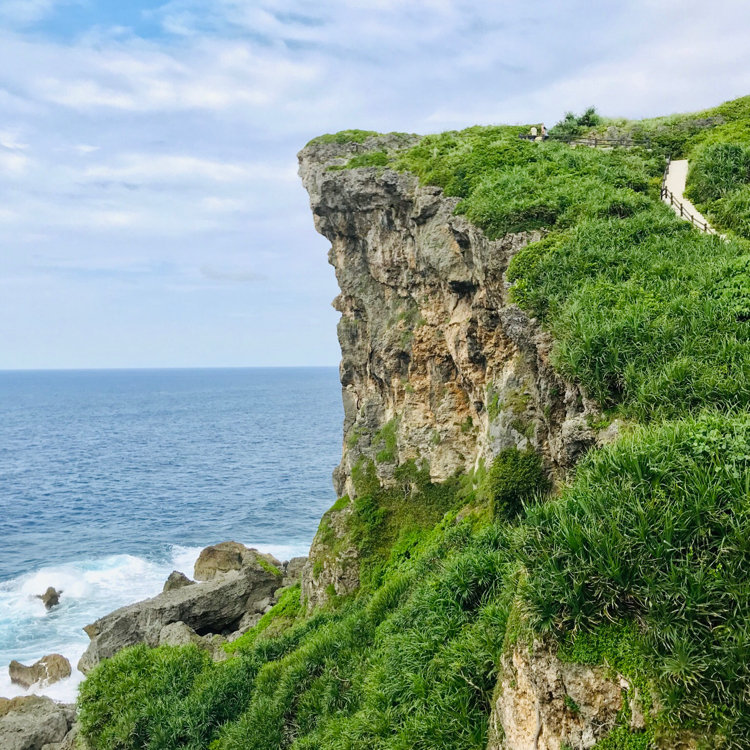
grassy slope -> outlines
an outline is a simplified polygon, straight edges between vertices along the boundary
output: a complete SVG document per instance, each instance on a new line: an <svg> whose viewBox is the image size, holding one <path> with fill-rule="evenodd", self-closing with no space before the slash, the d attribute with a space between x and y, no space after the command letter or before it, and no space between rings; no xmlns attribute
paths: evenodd
<svg viewBox="0 0 750 750"><path fill-rule="evenodd" d="M518 518L490 513L493 499L507 508L514 486L528 498L528 471L517 473L520 460L502 461L484 477L464 477L436 487L414 465L402 468L412 498L406 515L391 492L374 486L367 465L360 467L352 533L365 554L361 593L307 619L286 598L258 632L241 640L229 662L213 665L195 649L130 649L97 667L83 685L80 702L84 732L94 748L359 748L484 748L487 720L500 657L510 645L535 633L557 640L565 659L607 664L659 698L644 734L630 734L624 721L602 748L647 748L671 726L718 733L710 747L742 748L750 730L750 713L745 698L750 682L750 438L746 277L750 255L745 244L703 236L677 220L657 199L662 161L648 151L607 152L521 142L515 128L476 128L426 138L394 163L462 198L459 209L493 236L542 226L550 233L517 255L510 272L517 300L555 333L555 362L615 412L641 423L611 447L591 453L558 498L529 502ZM706 141L727 125L716 122L689 135ZM467 504L477 509L459 524L455 510ZM353 166L393 164L389 154ZM742 102L716 109L745 112Z"/></svg>

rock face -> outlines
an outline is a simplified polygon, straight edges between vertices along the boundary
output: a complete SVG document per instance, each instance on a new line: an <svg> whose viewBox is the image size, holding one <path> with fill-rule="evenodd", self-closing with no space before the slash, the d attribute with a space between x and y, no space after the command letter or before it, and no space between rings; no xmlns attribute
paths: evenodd
<svg viewBox="0 0 750 750"><path fill-rule="evenodd" d="M208 581L230 571L238 571L248 566L257 565L258 558L277 569L281 567L281 563L270 554L261 553L257 550L248 548L240 543L229 541L204 548L194 566L194 576L197 581Z"/></svg>
<svg viewBox="0 0 750 750"><path fill-rule="evenodd" d="M0 749L5 750L40 750L46 745L63 742L71 729L75 720L75 707L56 703L49 698L33 695L8 700L0 697Z"/></svg>
<svg viewBox="0 0 750 750"><path fill-rule="evenodd" d="M59 604L60 595L64 592L59 591L52 587L48 587L44 594L38 595L37 598L41 599L48 610Z"/></svg>
<svg viewBox="0 0 750 750"><path fill-rule="evenodd" d="M282 583L283 587L294 585L300 582L302 571L308 558L306 557L294 557L284 565L284 575Z"/></svg>
<svg viewBox="0 0 750 750"><path fill-rule="evenodd" d="M164 592L175 590L195 583L194 581L187 577L184 573L175 570L170 574L165 583L163 589Z"/></svg>
<svg viewBox="0 0 750 750"><path fill-rule="evenodd" d="M607 678L604 669L560 662L550 650L536 643L532 650L520 645L503 659L502 670L490 719L490 739L487 750L562 750L567 747L585 750L593 747L613 729L619 712L622 707L627 685Z"/></svg>
<svg viewBox="0 0 750 750"><path fill-rule="evenodd" d="M330 171L329 167L343 164L356 153L394 149L414 144L416 136L379 136L359 144L311 143L299 155L299 174L309 194L317 230L331 241L329 260L334 267L341 291L333 304L342 316L337 330L342 354L340 370L345 414L343 456L333 478L338 496L353 495L352 468L362 456L376 460L380 482L391 483L396 465L413 458L428 462L432 480L443 481L458 471L468 471L510 446L532 447L541 453L551 474L562 475L596 439L587 417L598 410L575 385L562 380L550 366L551 339L510 300L504 274L514 253L541 236L539 232L512 234L494 242L454 211L458 200L445 197L439 188L420 185L414 175L375 168ZM337 555L317 537L303 575L303 594L312 605L324 602L331 585L340 594L357 585L356 551L344 541L336 544ZM345 528L347 508L330 525Z"/></svg>
<svg viewBox="0 0 750 750"><path fill-rule="evenodd" d="M191 628L182 622L175 622L162 628L159 635L158 645L179 646L193 644L207 651L214 661L223 661L227 659L228 655L222 646L225 641L221 636L217 635L200 636Z"/></svg>
<svg viewBox="0 0 750 750"><path fill-rule="evenodd" d="M78 664L78 669L86 674L102 659L110 657L123 648L140 643L158 646L163 627L180 621L200 635L217 634L233 631L245 613L257 602L269 597L280 585L280 577L249 558L243 568L219 575L205 583L191 585L165 592L151 599L118 609L84 628L92 641Z"/></svg>
<svg viewBox="0 0 750 750"><path fill-rule="evenodd" d="M11 681L27 689L36 684L49 685L69 677L71 673L71 665L65 657L59 654L52 654L42 658L31 666L26 666L14 660L9 664L9 673Z"/></svg>

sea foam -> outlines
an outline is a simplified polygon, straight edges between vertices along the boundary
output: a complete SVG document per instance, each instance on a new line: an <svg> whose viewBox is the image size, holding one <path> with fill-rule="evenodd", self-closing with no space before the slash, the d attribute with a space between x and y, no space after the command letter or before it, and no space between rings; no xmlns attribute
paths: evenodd
<svg viewBox="0 0 750 750"><path fill-rule="evenodd" d="M83 676L75 667L90 640L81 628L117 608L157 595L161 591L165 580L172 570L179 570L190 576L201 547L173 546L164 560L152 560L125 554L75 561L52 567L45 567L0 584L0 697L11 697L33 693L45 695L64 702L74 702ZM7 665L14 659L28 665L50 653L59 653L70 660L73 672L70 678L49 686L34 686L28 691L10 682ZM299 545L252 544L247 545L275 555L280 561L307 554L307 549ZM59 605L47 611L38 596L50 586L63 591Z"/></svg>

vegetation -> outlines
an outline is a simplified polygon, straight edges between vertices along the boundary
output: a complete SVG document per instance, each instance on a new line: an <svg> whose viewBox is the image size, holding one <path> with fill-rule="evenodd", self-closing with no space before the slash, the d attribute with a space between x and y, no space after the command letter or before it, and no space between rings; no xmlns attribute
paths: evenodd
<svg viewBox="0 0 750 750"><path fill-rule="evenodd" d="M494 517L504 519L512 519L520 513L525 502L548 489L548 480L539 456L532 448L522 452L515 447L509 447L500 452L493 461L485 478L484 491L491 504Z"/></svg>
<svg viewBox="0 0 750 750"><path fill-rule="evenodd" d="M380 135L375 131L371 131L356 129L351 129L347 130L343 130L333 134L325 134L317 137L311 140L309 144L318 143L344 144L349 143L362 143L370 137Z"/></svg>
<svg viewBox="0 0 750 750"><path fill-rule="evenodd" d="M600 124L601 120L594 107L590 107L582 114L577 116L572 112L567 112L562 120L549 130L549 136L554 139L568 141L586 133L586 131Z"/></svg>
<svg viewBox="0 0 750 750"><path fill-rule="evenodd" d="M96 667L80 689L81 725L92 750L269 749L485 750L490 706L501 662L512 646L542 639L557 647L560 659L604 666L636 687L647 718L644 731L632 733L627 700L613 732L596 746L604 750L647 750L674 731L693 731L707 747L742 750L750 733L750 366L750 251L746 242L702 235L660 203L658 189L665 152L694 154L691 192L740 235L746 231L738 210L750 203L746 164L750 138L743 139L750 109L749 97L700 114L631 123L606 120L574 124L600 132L614 127L653 147L605 150L519 140L526 128L487 127L426 137L409 150L387 158L461 199L457 209L495 238L511 231L535 231L534 240L516 255L507 274L515 300L554 335L553 364L608 409L633 423L615 444L589 452L567 484L551 494L539 455L513 448L501 452L488 469L435 484L424 461L397 462L397 421L388 422L371 440L379 469L394 473L391 486L380 486L376 463L362 457L352 472L355 494L340 500L321 522L319 540L334 553L338 543L329 514L346 508L349 539L358 549L361 590L308 614L293 587L255 628L228 647L230 659L214 664L196 647L129 648ZM524 411L523 392L501 405L498 392L489 387L486 404L492 418L505 409ZM580 710L570 698L566 711Z"/></svg>

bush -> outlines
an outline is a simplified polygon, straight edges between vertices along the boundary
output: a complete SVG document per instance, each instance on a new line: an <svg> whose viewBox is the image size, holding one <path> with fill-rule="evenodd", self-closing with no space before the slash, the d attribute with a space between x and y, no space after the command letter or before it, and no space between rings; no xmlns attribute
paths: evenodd
<svg viewBox="0 0 750 750"><path fill-rule="evenodd" d="M750 185L745 185L729 193L724 197L709 206L711 221L722 227L733 231L742 238L750 239Z"/></svg>
<svg viewBox="0 0 750 750"><path fill-rule="evenodd" d="M737 143L717 143L708 145L699 151L691 162L688 180L688 193L691 198L700 203L709 203L724 197L741 186L750 184L750 146Z"/></svg>
<svg viewBox="0 0 750 750"><path fill-rule="evenodd" d="M485 479L484 492L491 503L494 517L502 519L512 519L520 513L525 502L549 488L549 483L539 455L531 449L520 451L515 447L509 447L500 452L493 461Z"/></svg>

